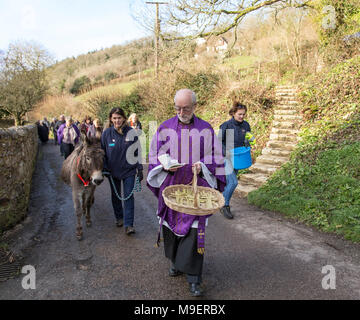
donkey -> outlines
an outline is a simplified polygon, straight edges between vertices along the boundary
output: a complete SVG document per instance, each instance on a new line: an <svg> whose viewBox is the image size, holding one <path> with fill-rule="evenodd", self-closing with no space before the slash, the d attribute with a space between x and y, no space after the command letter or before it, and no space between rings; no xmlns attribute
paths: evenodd
<svg viewBox="0 0 360 320"><path fill-rule="evenodd" d="M91 227L92 221L91 223L90 211L91 207L94 202L94 196L95 188L103 182L104 178L102 174L103 166L104 152L101 148L100 139L102 131L98 130L95 137L88 138L85 134L81 135L82 144L76 148L71 154L63 163L61 174L61 177L64 182L72 187L72 194L77 221L76 235L78 240L82 240L83 235L81 219L85 214L87 227Z"/></svg>

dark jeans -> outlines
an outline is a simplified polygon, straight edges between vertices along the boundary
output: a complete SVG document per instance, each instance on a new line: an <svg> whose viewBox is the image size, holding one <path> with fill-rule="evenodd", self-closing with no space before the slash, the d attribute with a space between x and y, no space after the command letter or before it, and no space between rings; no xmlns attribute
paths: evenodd
<svg viewBox="0 0 360 320"><path fill-rule="evenodd" d="M57 137L57 131L55 130L53 130L54 140L54 144L57 145L58 144Z"/></svg>
<svg viewBox="0 0 360 320"><path fill-rule="evenodd" d="M60 147L60 151L61 149L64 155L65 159L72 153L74 149L74 145L73 144L69 144L65 143L62 142L62 143Z"/></svg>
<svg viewBox="0 0 360 320"><path fill-rule="evenodd" d="M116 220L124 219L124 227L133 226L134 222L134 194L127 200L123 201L119 200L114 191L113 186L110 180L109 180L111 188L112 196L112 203ZM134 188L135 182L135 176L131 176L119 181L118 179L114 178L113 179L117 192L120 197L124 198L128 197ZM121 195L121 182L123 182L124 191L123 195ZM122 204L124 202L124 211Z"/></svg>
<svg viewBox="0 0 360 320"><path fill-rule="evenodd" d="M63 147L63 143L60 143L60 153L62 157L64 154Z"/></svg>

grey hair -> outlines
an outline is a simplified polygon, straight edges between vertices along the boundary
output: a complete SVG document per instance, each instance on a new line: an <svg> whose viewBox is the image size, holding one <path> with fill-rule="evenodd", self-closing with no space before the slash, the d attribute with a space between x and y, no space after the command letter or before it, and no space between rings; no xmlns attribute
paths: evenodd
<svg viewBox="0 0 360 320"><path fill-rule="evenodd" d="M192 90L188 89L181 89L177 91L174 98L174 102L176 105L176 100L179 94L185 92L190 92L191 94L192 104L195 105L197 103L195 91L194 93Z"/></svg>

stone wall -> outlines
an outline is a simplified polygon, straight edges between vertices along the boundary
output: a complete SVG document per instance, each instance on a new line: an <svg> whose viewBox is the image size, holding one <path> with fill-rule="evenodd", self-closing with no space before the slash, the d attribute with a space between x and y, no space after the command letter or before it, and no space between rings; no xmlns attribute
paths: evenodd
<svg viewBox="0 0 360 320"><path fill-rule="evenodd" d="M0 129L0 233L14 225L26 216L30 192L32 177L35 167L38 148L38 135L36 125L28 125L21 127L14 127L6 129Z"/></svg>

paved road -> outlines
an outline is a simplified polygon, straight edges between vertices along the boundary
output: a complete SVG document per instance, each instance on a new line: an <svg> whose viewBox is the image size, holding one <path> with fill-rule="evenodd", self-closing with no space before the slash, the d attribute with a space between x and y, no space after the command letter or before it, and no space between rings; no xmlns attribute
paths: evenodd
<svg viewBox="0 0 360 320"><path fill-rule="evenodd" d="M36 267L36 290L23 290L21 283L23 275L0 284L0 299L118 299L175 300L190 299L185 277L168 278L168 263L163 254L163 245L159 249L154 247L157 236L156 200L143 183L143 191L136 195L135 220L136 234L130 237L126 236L123 229L115 226L110 199L109 182L105 181L96 191L94 205L92 209L93 227L84 231L84 241L78 242L75 236L75 219L70 188L62 183L59 177L62 161L57 147L49 143L41 147L33 183L28 218L20 225L6 235L12 250L24 257L24 264ZM209 220L207 232L205 262L203 275L206 292L205 299L360 299L360 246L352 244L334 236L320 233L308 227L291 222L278 214L260 210L241 199L232 199L235 217L233 221L226 220L218 213ZM322 279L328 274L322 274L322 267L332 265L335 269L336 290L322 288Z"/></svg>

